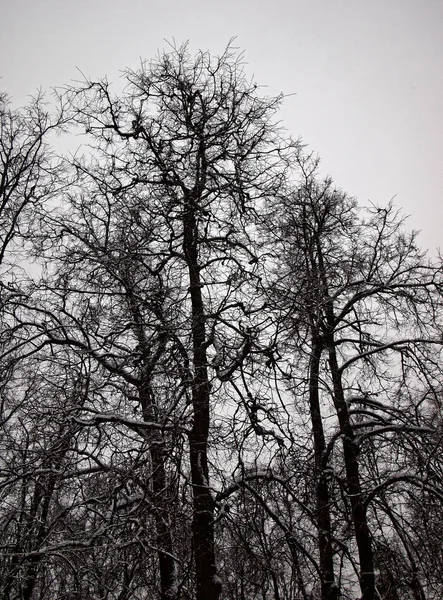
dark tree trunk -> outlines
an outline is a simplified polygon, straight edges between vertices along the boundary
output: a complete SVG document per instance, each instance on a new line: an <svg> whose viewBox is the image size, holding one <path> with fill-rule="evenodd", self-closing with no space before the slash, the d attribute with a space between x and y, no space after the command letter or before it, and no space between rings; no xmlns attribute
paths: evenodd
<svg viewBox="0 0 443 600"><path fill-rule="evenodd" d="M214 541L214 504L209 485L208 452L210 389L207 366L205 319L198 255L198 237L195 200L190 193L185 199L183 226L184 230L183 246L189 275L189 288L191 300L191 329L194 373L192 385L193 425L189 438L191 474L193 497L193 516L192 529L197 591L195 600L218 600L222 589L216 572Z"/></svg>
<svg viewBox="0 0 443 600"><path fill-rule="evenodd" d="M156 533L156 543L158 555L160 580L160 600L175 600L177 596L177 577L172 534L170 529L169 516L170 504L168 496L168 483L165 463L166 457L166 449L162 432L154 428L145 434L150 442L151 475ZM166 335L159 335L157 351L152 354L151 345L146 338L142 315L134 295L135 287L128 273L127 292L128 303L135 325L135 333L141 350L143 367L139 389L139 397L142 409L143 419L148 422L159 423L157 402L152 392L151 383L154 369L164 350L166 339Z"/></svg>
<svg viewBox="0 0 443 600"><path fill-rule="evenodd" d="M352 515L360 565L360 574L361 600L372 600L376 597L373 552L370 532L368 527L366 506L362 492L360 481L358 458L359 449L356 443L344 395L341 376L338 364L333 334L329 334L327 341L329 356L329 362L333 384L334 402L337 413L343 441L343 448L348 491L352 510Z"/></svg>
<svg viewBox="0 0 443 600"><path fill-rule="evenodd" d="M323 346L317 331L313 336L312 351L309 372L309 398L314 444L315 466L316 500L316 512L318 536L321 579L322 600L337 600L339 591L335 581L334 574L332 540L330 512L330 503L328 485L325 473L325 441L319 399L319 374L321 355Z"/></svg>
<svg viewBox="0 0 443 600"><path fill-rule="evenodd" d="M343 446L343 452L346 474L347 490L351 505L353 523L360 564L360 574L359 579L362 596L360 600L375 600L376 596L373 552L371 537L368 525L366 504L362 492L360 480L358 458L359 450L351 423L342 385L342 376L338 364L334 332L337 325L334 313L334 305L329 293L328 276L324 260L322 247L319 238L316 243L317 247L320 282L324 304L325 315L324 328L324 343L328 353L330 371L333 387L333 400L339 423Z"/></svg>
<svg viewBox="0 0 443 600"><path fill-rule="evenodd" d="M161 432L153 430L148 434L151 446L150 451L152 474L151 478L154 502L154 517L156 529L156 543L158 550L158 555L161 591L160 600L175 600L177 593L176 566L173 553L173 542L169 522L168 512L170 508L168 500L168 485L165 464L166 455L164 442ZM157 420L156 410L151 397L150 386L147 382L139 388L144 420L152 422Z"/></svg>
<svg viewBox="0 0 443 600"><path fill-rule="evenodd" d="M33 515L33 519L38 520L39 524L35 542L35 548L39 548L44 540L46 534L49 509L56 483L56 477L52 475L47 481L38 481L36 484L36 495L35 507L32 511ZM23 592L23 600L31 600L36 583L39 569L41 562L41 556L37 555L33 555L28 560L26 571L26 583Z"/></svg>

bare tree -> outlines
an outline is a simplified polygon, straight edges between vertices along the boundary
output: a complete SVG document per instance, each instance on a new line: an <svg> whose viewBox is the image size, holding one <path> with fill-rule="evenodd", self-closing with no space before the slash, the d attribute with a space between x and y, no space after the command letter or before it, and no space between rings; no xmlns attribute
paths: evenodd
<svg viewBox="0 0 443 600"><path fill-rule="evenodd" d="M286 311L289 335L296 349L307 354L306 373L316 466L317 523L324 598L336 597L333 570L334 541L331 528L331 498L328 489L337 436L330 426L326 443L325 421L334 411L343 447L344 491L350 504L354 534L359 556L360 583L363 600L376 598L373 548L368 507L377 490L395 483L385 469L386 480L379 484L368 478L360 456L365 448L365 439L379 436L386 441L386 432L408 429L405 421L398 418L405 390L427 385L437 386L436 353L441 353L441 265L429 262L415 245L415 235L402 232L402 221L391 205L386 208L370 208L364 217L360 215L355 201L333 187L331 179L321 181L316 177L317 161L302 155L299 160L303 182L294 193L278 204L274 216L280 225L275 243L282 249L283 263L278 273L279 281L273 283L276 302ZM383 457L377 456L377 466L381 469ZM392 407L382 414L386 404ZM357 414L363 418L356 423Z"/></svg>
<svg viewBox="0 0 443 600"><path fill-rule="evenodd" d="M85 128L93 143L91 155L73 163L79 181L64 195L64 206L41 215L41 232L34 237L39 254L52 262L40 291L41 305L45 307L29 327L43 344L69 346L88 355L118 390L114 411L105 411L91 402L82 407L81 425L111 428L116 424L138 432L149 446L162 599L176 598L185 583L177 574L178 559L168 515L172 513L166 464L172 454L189 472L192 507L192 535L197 599L219 598L222 584L217 574L214 537L215 507L208 462L211 406L222 391L220 385L228 381L241 366L251 347L250 317L258 311L249 281L257 277L258 260L252 226L257 206L279 190L285 175L281 155L289 150L271 121L280 99L258 98L256 86L246 81L239 57L229 48L219 60L202 53L191 59L185 46L144 65L139 72L127 72L128 86L123 97L113 97L106 81L88 82L66 92L70 107L70 117ZM140 410L140 419L129 418L128 411ZM186 444L190 452L184 460L181 448Z"/></svg>
<svg viewBox="0 0 443 600"><path fill-rule="evenodd" d="M23 468L23 473L13 472L16 466L27 462L23 455L33 454L29 446L36 442L31 432L35 426L28 419L21 421L22 409L33 395L33 385L23 360L23 341L17 333L16 305L30 298L32 278L29 274L29 239L39 206L53 197L61 188L60 177L60 164L51 149L49 137L62 130L66 120L62 104L51 112L40 93L21 109L12 109L6 94L0 94L0 349L2 377L0 385L1 400L0 411L0 423L2 438L2 456L0 474L6 519L3 523L3 533L8 537L13 528L17 535L7 547L11 561L6 560L4 573L6 578L1 578L2 593L9 599L17 569L21 574L23 598L31 598L40 557L35 555L31 558L24 556L37 540L43 540L50 500L55 481L49 470L34 459L33 466L47 470L47 475L35 475L35 479L29 472L30 464ZM9 511L11 504L17 503L17 512L11 516ZM35 484L29 507L30 487ZM25 439L20 439L22 431L26 432ZM17 487L21 486L21 493L17 495Z"/></svg>
<svg viewBox="0 0 443 600"><path fill-rule="evenodd" d="M34 208L56 192L55 188L59 180L54 155L49 146L49 137L52 132L60 131L66 120L63 108L60 104L58 115L53 115L49 110L42 95L38 95L23 109L11 109L6 94L0 94L0 155L1 167L0 190L0 264L4 266L7 251L16 236L25 237L35 216Z"/></svg>

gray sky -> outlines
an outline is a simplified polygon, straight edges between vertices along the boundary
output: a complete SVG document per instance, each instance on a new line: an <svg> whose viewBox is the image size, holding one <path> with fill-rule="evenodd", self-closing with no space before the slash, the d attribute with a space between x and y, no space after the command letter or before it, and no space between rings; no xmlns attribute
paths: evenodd
<svg viewBox="0 0 443 600"><path fill-rule="evenodd" d="M137 68L140 58L150 58L167 46L165 40L190 41L191 50L209 50L214 54L220 53L231 37L236 36L236 45L245 52L246 70L259 84L268 85L268 93L296 94L287 99L281 115L285 125L294 137L300 137L322 157L322 170L332 175L337 184L365 204L368 200L383 204L396 195L396 204L411 215L409 226L423 231L419 242L433 253L437 247L443 247L443 150L443 0L248 0L156 0L13 0L1 0L0 47L0 88L12 97L14 104L21 104L38 88L49 89L79 78L77 67L90 77L107 76L116 82L125 67Z"/></svg>

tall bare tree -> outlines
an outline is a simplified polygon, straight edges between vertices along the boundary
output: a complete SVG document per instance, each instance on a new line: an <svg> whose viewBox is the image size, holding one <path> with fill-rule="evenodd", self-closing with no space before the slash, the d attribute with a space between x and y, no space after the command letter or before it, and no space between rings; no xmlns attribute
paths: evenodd
<svg viewBox="0 0 443 600"><path fill-rule="evenodd" d="M141 423L114 415L91 414L90 424L116 421L144 433L150 447L161 580L161 598L176 598L181 589L176 570L177 553L168 519L167 455L176 451L177 440L170 447L164 440L170 430L186 436L192 506L192 535L197 600L219 598L222 584L217 574L214 537L215 505L208 459L211 411L221 386L238 370L251 348L249 318L257 311L255 298L248 294L251 279L256 278L258 260L252 227L257 207L280 189L286 168L280 157L290 150L271 121L280 99L258 97L256 86L245 79L240 58L230 48L217 60L202 52L192 59L184 46L145 64L138 72L127 71L128 86L122 96L113 98L107 81L90 82L66 92L72 120L84 127L92 145L91 156L73 162L79 180L64 197L64 207L42 217L40 244L42 256L51 257L54 266L45 279L46 312L41 323L35 325L40 335L53 345L69 345L88 353L99 366L127 386L126 398L141 408Z"/></svg>
<svg viewBox="0 0 443 600"><path fill-rule="evenodd" d="M360 212L355 201L333 187L331 179L320 180L316 174L318 161L302 155L299 160L302 178L300 186L287 199L278 202L274 216L280 225L274 243L280 247L283 260L272 292L277 304L286 311L289 336L297 350L307 354L306 374L316 468L316 509L323 591L323 598L336 598L338 593L334 581L334 539L332 535L330 481L338 433L343 443L344 490L351 509L353 529L358 552L362 600L377 598L373 543L368 508L377 491L396 483L384 468L386 480L382 483L369 479L360 455L368 438L385 438L387 431L407 430L407 424L399 416L406 391L428 386L438 390L435 356L441 354L441 302L442 270L441 263L428 261L416 246L415 235L402 231L403 222L391 205L386 208L370 208L365 215ZM336 414L338 432L325 423L332 415ZM384 458L378 455L377 460L379 478ZM426 428L418 428L419 434L426 434ZM385 404L391 407L383 412Z"/></svg>

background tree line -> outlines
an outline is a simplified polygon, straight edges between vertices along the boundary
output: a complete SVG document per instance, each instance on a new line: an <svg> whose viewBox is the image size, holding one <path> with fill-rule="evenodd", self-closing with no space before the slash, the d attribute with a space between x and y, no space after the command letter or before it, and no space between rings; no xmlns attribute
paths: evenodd
<svg viewBox="0 0 443 600"><path fill-rule="evenodd" d="M277 119L282 97L265 97L243 72L242 57L229 48L217 59L204 52L192 58L185 45L125 73L128 86L115 96L106 80L81 82L59 92L50 109L40 95L22 110L12 110L6 96L1 96L0 269L1 283L0 597L10 600L94 599L229 600L437 599L443 596L443 557L439 528L443 505L442 412L442 262L425 256L394 205L363 207L319 173L318 160L281 128ZM69 141L80 138L82 146L75 154L58 157L56 134Z"/></svg>

